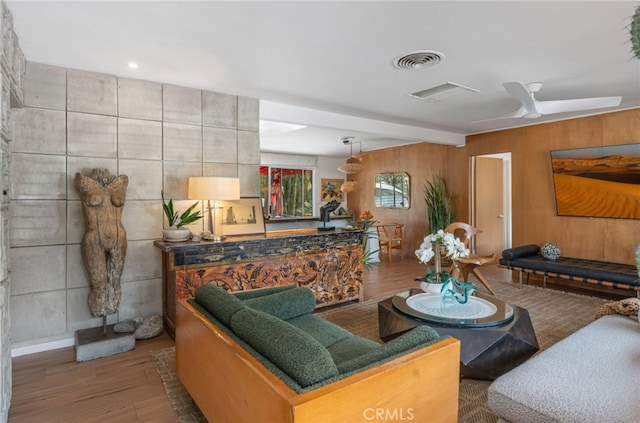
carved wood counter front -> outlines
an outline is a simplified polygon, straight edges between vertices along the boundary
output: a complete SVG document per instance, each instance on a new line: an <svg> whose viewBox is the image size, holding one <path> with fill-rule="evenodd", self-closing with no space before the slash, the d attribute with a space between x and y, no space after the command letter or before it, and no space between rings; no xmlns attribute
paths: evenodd
<svg viewBox="0 0 640 423"><path fill-rule="evenodd" d="M313 232L260 236L234 237L222 242L186 242L174 243L155 241L154 245L162 250L163 282L163 314L165 329L173 338L175 330L176 301L180 299L193 297L196 288L207 283L215 284L229 291L239 291L281 285L295 284L299 286L306 286L314 291L317 308L352 300L361 300L363 296L362 231L337 231L333 232Z"/></svg>

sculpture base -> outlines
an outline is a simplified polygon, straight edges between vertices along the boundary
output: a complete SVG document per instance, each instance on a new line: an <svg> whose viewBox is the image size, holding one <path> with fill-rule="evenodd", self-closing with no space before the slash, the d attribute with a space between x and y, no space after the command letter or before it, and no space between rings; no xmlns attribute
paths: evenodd
<svg viewBox="0 0 640 423"><path fill-rule="evenodd" d="M335 231L335 227L318 227L317 230L320 231Z"/></svg>
<svg viewBox="0 0 640 423"><path fill-rule="evenodd" d="M105 331L103 326L75 331L76 362L87 361L120 353L129 351L135 348L135 337L133 333L117 333L113 330L114 325L107 325Z"/></svg>

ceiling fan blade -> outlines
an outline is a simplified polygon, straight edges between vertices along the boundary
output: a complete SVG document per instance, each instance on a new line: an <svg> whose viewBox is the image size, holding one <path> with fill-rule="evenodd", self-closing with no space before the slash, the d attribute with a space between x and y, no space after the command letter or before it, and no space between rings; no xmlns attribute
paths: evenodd
<svg viewBox="0 0 640 423"><path fill-rule="evenodd" d="M480 120L475 121L471 122L472 124L477 123L492 121L499 120L517 118L521 118L524 116L524 112L522 107L517 110L509 114L498 117Z"/></svg>
<svg viewBox="0 0 640 423"><path fill-rule="evenodd" d="M507 92L520 101L527 112L530 113L535 112L535 99L524 84L520 82L505 82L503 85Z"/></svg>
<svg viewBox="0 0 640 423"><path fill-rule="evenodd" d="M603 97L549 101L536 101L537 110L544 115L569 112L588 110L619 106L621 102L621 96L615 97Z"/></svg>

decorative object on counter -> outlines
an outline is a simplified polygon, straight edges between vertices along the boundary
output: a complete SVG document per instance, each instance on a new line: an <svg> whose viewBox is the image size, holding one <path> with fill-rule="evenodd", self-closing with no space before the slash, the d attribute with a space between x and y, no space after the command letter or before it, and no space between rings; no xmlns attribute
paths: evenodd
<svg viewBox="0 0 640 423"><path fill-rule="evenodd" d="M630 25L629 24L629 29L630 39L632 46L632 51L636 59L640 59L640 6L637 6Z"/></svg>
<svg viewBox="0 0 640 423"><path fill-rule="evenodd" d="M212 235L212 240L218 242L223 239L222 226L217 215L217 210L219 207L218 201L225 200L240 200L240 186L238 178L220 177L189 177L188 184L188 198L197 200L208 201L207 209L209 213L208 226L208 230Z"/></svg>
<svg viewBox="0 0 640 423"><path fill-rule="evenodd" d="M559 259L561 255L561 251L560 249L556 244L552 243L545 243L541 248L541 253L544 258L548 260L555 260Z"/></svg>
<svg viewBox="0 0 640 423"><path fill-rule="evenodd" d="M262 212L262 201L260 197L248 197L237 200L229 201L220 201L218 206L223 210L222 215L221 224L222 232L227 236L261 234L265 234L265 229L264 216Z"/></svg>
<svg viewBox="0 0 640 423"><path fill-rule="evenodd" d="M326 223L330 221L330 214L340 206L340 202L336 200L333 200L320 207L321 219L323 226L318 228L319 231L326 231L335 230L335 227L326 227Z"/></svg>
<svg viewBox="0 0 640 423"><path fill-rule="evenodd" d="M339 171L346 174L353 174L358 172L362 170L363 166L361 163L362 159L361 156L362 152L356 155L353 154L353 144L357 142L360 143L361 148L361 141L355 141L354 137L348 136L350 137L342 137L341 140L344 145L350 145L350 156L347 160L345 164L338 167Z"/></svg>
<svg viewBox="0 0 640 423"><path fill-rule="evenodd" d="M424 189L426 203L429 222L429 232L434 233L444 229L455 220L455 214L452 207L452 198L447 195L445 182L442 176L437 174L432 176L432 181L426 181Z"/></svg>
<svg viewBox="0 0 640 423"><path fill-rule="evenodd" d="M457 261L461 258L469 256L469 251L459 239L455 238L453 234L440 230L437 232L426 236L423 241L419 249L414 252L421 263L428 264L433 258L434 262L434 267L429 267L425 276L416 278L420 282L420 287L426 292L437 293L439 292L444 302L454 299L461 304L466 303L470 294L477 288L472 282L460 282L446 270L442 270L442 257L448 257L453 261L453 265L457 267Z"/></svg>
<svg viewBox="0 0 640 423"><path fill-rule="evenodd" d="M164 195L162 195L163 201L163 210L167 220L169 228L163 230L164 240L171 242L180 242L188 240L191 233L189 229L183 228L184 225L187 225L195 222L202 218L201 211L194 208L198 206L198 201L193 204L182 213L175 209L171 198L167 203L164 199Z"/></svg>
<svg viewBox="0 0 640 423"><path fill-rule="evenodd" d="M365 267L370 268L374 263L378 263L379 259L378 255L379 249L374 249L374 247L377 243L377 232L374 226L376 222L374 219L374 215L368 210L361 211L358 221L350 222L349 225L355 228L361 228L363 232L363 237L362 260Z"/></svg>
<svg viewBox="0 0 640 423"><path fill-rule="evenodd" d="M121 217L125 202L127 185L129 181L126 175L115 176L110 174L109 170L102 168L94 168L90 176L85 176L79 173L75 174L75 187L80 195L86 226L86 230L81 243L83 260L88 275L91 288L88 300L89 307L93 316L103 318L103 326L106 331L106 316L117 312L120 304L121 296L120 280L127 250L127 238L126 231L121 222Z"/></svg>
<svg viewBox="0 0 640 423"><path fill-rule="evenodd" d="M343 201L343 194L340 189L345 179L327 179L323 178L321 181L321 202L327 202L336 200L340 202Z"/></svg>

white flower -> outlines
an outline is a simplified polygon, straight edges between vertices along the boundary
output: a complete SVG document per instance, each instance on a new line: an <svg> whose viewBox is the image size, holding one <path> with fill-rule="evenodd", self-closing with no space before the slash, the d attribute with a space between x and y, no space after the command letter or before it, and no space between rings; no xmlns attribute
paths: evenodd
<svg viewBox="0 0 640 423"><path fill-rule="evenodd" d="M450 233L446 233L442 230L440 230L436 233L427 235L424 239L419 249L415 251L415 253L420 262L426 264L435 256L433 249L433 244L443 245L445 251L443 256L448 257L455 261L462 257L468 257L470 252L460 240Z"/></svg>

